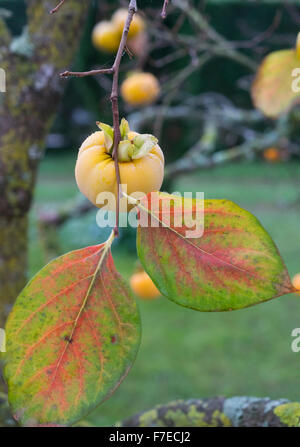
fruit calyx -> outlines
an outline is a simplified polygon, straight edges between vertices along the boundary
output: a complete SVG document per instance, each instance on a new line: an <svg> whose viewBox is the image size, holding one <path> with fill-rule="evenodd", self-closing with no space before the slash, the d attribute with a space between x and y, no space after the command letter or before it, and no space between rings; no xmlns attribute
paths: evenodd
<svg viewBox="0 0 300 447"><path fill-rule="evenodd" d="M118 161L121 162L129 162L129 161L141 158L148 154L150 151L158 142L157 138L150 134L136 134L130 131L129 123L123 118L120 125L121 140L118 147ZM114 131L113 127L103 123L97 122L97 126L103 131L104 135L104 143L106 150L108 154L112 155L112 152L114 144Z"/></svg>

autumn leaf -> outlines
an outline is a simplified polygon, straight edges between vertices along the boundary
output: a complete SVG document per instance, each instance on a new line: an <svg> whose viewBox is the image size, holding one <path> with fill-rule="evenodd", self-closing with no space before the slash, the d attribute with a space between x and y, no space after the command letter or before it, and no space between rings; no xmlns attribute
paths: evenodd
<svg viewBox="0 0 300 447"><path fill-rule="evenodd" d="M204 200L204 225L199 228L197 237L186 237L192 231L191 222L200 218L200 213L196 215L197 207L201 210L200 200L183 198L163 193L151 193L143 198L140 207L140 222L137 235L137 246L138 254L144 268L163 295L180 305L202 311L225 311L247 307L294 291L286 268L272 239L254 216L231 201L223 200ZM154 220L154 216L160 225L150 226L150 219ZM171 213L166 212L170 208Z"/></svg>
<svg viewBox="0 0 300 447"><path fill-rule="evenodd" d="M5 356L5 376L9 390L9 399L15 419L25 426L71 425L111 395L129 371L138 350L140 335L140 321L135 302L129 289L125 282L115 269L110 250L110 244L106 243L71 252L53 261L45 267L32 279L19 296L8 320L6 328L7 342L7 352Z"/></svg>
<svg viewBox="0 0 300 447"><path fill-rule="evenodd" d="M252 96L254 105L264 113L267 117L276 118L283 113L289 110L294 104L300 100L300 92L293 88L293 81L295 81L295 73L299 76L300 72L300 58L295 49L283 50L270 53L263 61L259 68L254 82L252 86ZM293 72L298 67L299 72Z"/></svg>

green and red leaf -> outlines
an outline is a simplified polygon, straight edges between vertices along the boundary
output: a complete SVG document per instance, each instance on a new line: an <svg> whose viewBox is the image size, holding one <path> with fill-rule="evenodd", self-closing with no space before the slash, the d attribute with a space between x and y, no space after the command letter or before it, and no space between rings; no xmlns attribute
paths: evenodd
<svg viewBox="0 0 300 447"><path fill-rule="evenodd" d="M182 198L163 193L151 193L143 198L139 207L142 224L138 227L137 240L138 254L144 268L163 295L180 305L202 311L225 311L244 308L294 291L286 268L272 239L254 216L231 201L223 200L204 200L203 225L196 238L188 236L192 230L191 225L202 205L199 200ZM154 227L149 221L154 218L160 223ZM199 222L194 226L200 228ZM197 220L202 217L198 213ZM170 214L166 212L170 208Z"/></svg>
<svg viewBox="0 0 300 447"><path fill-rule="evenodd" d="M293 79L293 70L300 67L300 60L296 50L292 49L290 50L283 50L270 53L263 61L259 68L254 82L252 86L252 96L255 106L263 112L267 117L275 118L287 111L297 102L300 100L300 92L292 88Z"/></svg>
<svg viewBox="0 0 300 447"><path fill-rule="evenodd" d="M118 386L129 370L135 358L139 346L140 334L140 321L134 298L125 282L115 269L110 250L105 243L69 253L53 261L45 267L32 279L19 296L8 320L6 328L7 342L7 352L5 356L5 376L9 390L9 399L14 416L21 424L27 426L70 425L77 421L109 396Z"/></svg>

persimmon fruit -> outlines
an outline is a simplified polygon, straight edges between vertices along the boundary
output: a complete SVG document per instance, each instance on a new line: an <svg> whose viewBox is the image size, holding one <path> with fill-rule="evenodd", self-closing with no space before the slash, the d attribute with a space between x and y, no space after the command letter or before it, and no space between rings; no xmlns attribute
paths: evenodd
<svg viewBox="0 0 300 447"><path fill-rule="evenodd" d="M265 160L271 163L275 163L281 161L281 155L279 149L275 147L271 147L266 149L265 149L263 153L263 156Z"/></svg>
<svg viewBox="0 0 300 447"><path fill-rule="evenodd" d="M300 273L296 274L293 278L292 283L294 287L298 290L299 290L298 294L299 293L300 294Z"/></svg>
<svg viewBox="0 0 300 447"><path fill-rule="evenodd" d="M117 30L121 37L128 15L128 10L124 8L120 8L113 14L112 18L112 22ZM141 16L139 14L135 14L130 25L128 36L128 39L131 39L136 36L140 33L145 29L145 23Z"/></svg>
<svg viewBox="0 0 300 447"><path fill-rule="evenodd" d="M149 300L158 298L161 294L149 276L145 271L142 271L135 273L131 276L130 281L130 285L133 292L142 299Z"/></svg>
<svg viewBox="0 0 300 447"><path fill-rule="evenodd" d="M150 104L154 102L157 98L160 92L160 87L159 83L157 79L154 75L150 73L140 72L135 72L130 75L122 84L121 89L121 93L123 98L125 102L132 106L142 106Z"/></svg>
<svg viewBox="0 0 300 447"><path fill-rule="evenodd" d="M164 156L162 151L158 144L158 140L154 136L147 134L139 134L130 130L128 123L123 119L120 127L122 139L119 145L118 152L118 159L120 174L121 184L127 187L126 194L137 198L155 190L159 190L163 182L164 170ZM101 130L92 134L84 141L79 150L78 156L75 169L75 176L77 184L81 192L95 205L100 208L107 204L99 201L99 194L103 192L108 192L113 194L116 200L118 191L116 174L114 161L112 157L114 134L113 128L103 123L97 123ZM128 208L126 197L122 197L120 201L120 210L126 212ZM115 212L115 205L111 206L108 203L107 209Z"/></svg>
<svg viewBox="0 0 300 447"><path fill-rule="evenodd" d="M120 41L120 37L119 33L114 24L109 21L102 21L95 26L92 33L92 40L95 47L103 51L111 53L115 53L118 49Z"/></svg>
<svg viewBox="0 0 300 447"><path fill-rule="evenodd" d="M95 47L100 50L107 52L116 53L120 43L123 31L128 15L128 10L121 8L114 13L110 21L102 21L95 25L92 34L92 40ZM145 22L139 14L135 14L130 25L128 36L128 46L144 32L145 28Z"/></svg>

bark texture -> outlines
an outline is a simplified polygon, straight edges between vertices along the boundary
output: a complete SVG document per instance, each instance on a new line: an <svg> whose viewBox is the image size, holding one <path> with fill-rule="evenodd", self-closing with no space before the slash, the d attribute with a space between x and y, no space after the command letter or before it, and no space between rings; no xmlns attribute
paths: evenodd
<svg viewBox="0 0 300 447"><path fill-rule="evenodd" d="M26 280L27 215L32 201L38 163L43 153L44 140L57 110L65 82L59 79L59 73L68 68L74 57L89 8L89 1L68 0L57 14L52 16L48 13L56 4L57 0L26 0L28 24L21 37L13 38L0 18L0 67L6 71L7 92L0 95L0 258L0 327L2 326L9 310L16 297L25 284Z"/></svg>
<svg viewBox="0 0 300 447"><path fill-rule="evenodd" d="M294 402L290 402L285 399L274 400L267 398L245 397L234 397L230 398L218 397L206 399L192 399L184 401L180 400L163 405L158 406L148 411L140 413L121 422L116 424L116 427L300 427L300 403ZM6 426L18 426L11 415L6 395L0 392L0 427ZM88 427L92 425L88 421L82 420L76 426Z"/></svg>
<svg viewBox="0 0 300 447"><path fill-rule="evenodd" d="M191 399L186 401L180 400L163 405L158 406L151 410L144 412L138 414L116 425L120 427L300 427L300 403L294 402L290 402L284 399L276 400L272 400L268 398L244 397L234 397L230 398L218 397L207 399Z"/></svg>

